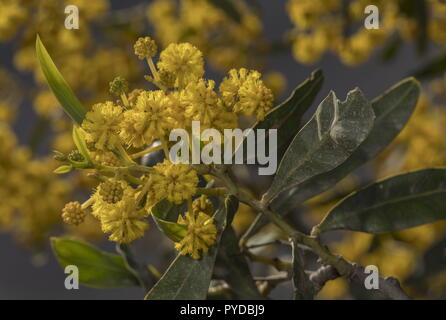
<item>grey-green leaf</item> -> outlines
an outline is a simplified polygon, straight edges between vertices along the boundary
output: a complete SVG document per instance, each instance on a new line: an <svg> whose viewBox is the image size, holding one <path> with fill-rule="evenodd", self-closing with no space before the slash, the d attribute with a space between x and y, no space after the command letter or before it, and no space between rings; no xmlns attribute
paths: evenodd
<svg viewBox="0 0 446 320"><path fill-rule="evenodd" d="M413 78L409 78L400 82L393 86L382 95L376 98L372 102L372 106L376 116L372 130L366 139L354 153L343 163L334 169L325 173L320 174L310 179L306 182L282 194L271 203L271 207L279 212L292 209L298 204L310 198L327 190L332 187L350 173L378 155L383 149L389 145L404 127L410 118L417 104L420 92L420 87L418 81Z"/></svg>
<svg viewBox="0 0 446 320"><path fill-rule="evenodd" d="M139 281L132 272L128 270L122 257L102 251L95 247L85 242L70 239L56 238L51 238L52 247L57 259L64 269L67 265L73 265L77 267L79 271L79 279L80 283L86 286L98 288L115 288L122 287L139 286Z"/></svg>
<svg viewBox="0 0 446 320"><path fill-rule="evenodd" d="M174 205L165 199L155 204L151 209L152 216L158 228L168 237L173 241L177 242L183 239L187 231L187 226L179 224L175 222L177 217L179 212L176 208L179 207ZM176 217L169 216L176 212ZM170 220L174 218L175 220Z"/></svg>
<svg viewBox="0 0 446 320"><path fill-rule="evenodd" d="M317 175L331 170L343 163L367 137L373 126L375 116L371 105L358 88L348 93L346 101L340 102L332 91L328 96L319 106L315 114L310 120L296 135L287 150L279 166L277 173L269 190L264 196L265 201L270 201L281 193L291 189Z"/></svg>
<svg viewBox="0 0 446 320"><path fill-rule="evenodd" d="M236 295L238 299L248 300L263 299L263 298L260 294L254 281L247 262L244 255L241 252L238 244L238 240L232 227L228 227L223 234L216 263L216 274L226 281Z"/></svg>
<svg viewBox="0 0 446 320"><path fill-rule="evenodd" d="M317 228L319 233L337 229L366 232L373 234L401 230L446 219L446 169L425 169L391 177L373 184L350 195L332 209Z"/></svg>
<svg viewBox="0 0 446 320"><path fill-rule="evenodd" d="M72 119L75 122L79 125L81 125L86 113L85 109L73 92L61 74L52 60L45 47L37 35L36 42L36 52L39 63L49 86L64 110Z"/></svg>
<svg viewBox="0 0 446 320"><path fill-rule="evenodd" d="M317 70L312 73L310 77L300 84L284 102L277 106L268 113L263 120L256 123L253 128L255 132L258 129L277 129L277 148L280 150L285 147L297 132L299 130L303 115L312 105L322 86L324 79L322 70Z"/></svg>
<svg viewBox="0 0 446 320"><path fill-rule="evenodd" d="M304 265L304 260L303 255L296 241L292 241L292 253L293 275L294 299L299 300L313 300L316 291L308 276L305 272Z"/></svg>
<svg viewBox="0 0 446 320"><path fill-rule="evenodd" d="M220 239L226 225L227 210L221 206L214 215L214 217L218 232L216 243L209 249L208 253L203 255L198 261L188 256L178 255L162 277L148 293L145 298L148 300L202 300L206 298L218 250Z"/></svg>

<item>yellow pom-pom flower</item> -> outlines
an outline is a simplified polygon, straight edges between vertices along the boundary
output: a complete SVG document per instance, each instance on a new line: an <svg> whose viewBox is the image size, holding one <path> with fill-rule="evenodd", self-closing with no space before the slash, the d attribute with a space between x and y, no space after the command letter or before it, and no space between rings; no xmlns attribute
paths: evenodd
<svg viewBox="0 0 446 320"><path fill-rule="evenodd" d="M212 215L214 208L212 201L207 197L207 196L203 195L193 201L192 206L193 212L199 212L197 211L203 212L209 215Z"/></svg>
<svg viewBox="0 0 446 320"><path fill-rule="evenodd" d="M217 108L219 101L217 94L214 92L215 82L211 80L200 79L198 82L192 82L182 91L180 96L181 102L185 107L185 115L190 121L194 120L201 121L200 125L207 128L211 126L212 121L218 109Z"/></svg>
<svg viewBox="0 0 446 320"><path fill-rule="evenodd" d="M149 37L141 37L135 42L134 47L134 51L136 56L137 55L139 59L144 60L142 59L150 58L154 57L156 54L158 49L155 41Z"/></svg>
<svg viewBox="0 0 446 320"><path fill-rule="evenodd" d="M138 207L137 198L137 193L134 189L123 182L123 185L126 185L121 200L118 201L112 204L104 200L99 189L98 190L93 197L95 201L93 205L93 215L100 219L101 227L104 233L110 233L109 240L122 243L129 243L143 236L145 231L149 226L148 221L141 220L149 215L145 209Z"/></svg>
<svg viewBox="0 0 446 320"><path fill-rule="evenodd" d="M134 146L135 147L141 147L145 145L149 145L156 139L163 137L172 126L172 120L170 116L170 100L163 91L158 90L156 91L145 91L139 94L135 108L124 112L124 118L121 124L120 136L125 142Z"/></svg>
<svg viewBox="0 0 446 320"><path fill-rule="evenodd" d="M187 233L183 239L175 244L175 249L178 250L181 255L189 255L194 259L199 259L203 253L207 253L209 249L216 241L217 230L212 217L203 212L199 211L194 213L186 212L185 217L179 216L178 223L187 226Z"/></svg>
<svg viewBox="0 0 446 320"><path fill-rule="evenodd" d="M86 214L86 213L82 208L81 204L80 203L76 201L77 202L70 202L66 204L62 211L62 217L64 222L71 225L75 225L76 226L80 224L84 221Z"/></svg>
<svg viewBox="0 0 446 320"><path fill-rule="evenodd" d="M88 112L82 124L82 128L87 132L86 141L94 144L94 148L101 150L113 149L119 141L119 125L122 119L122 108L110 101L103 103L95 104L90 112Z"/></svg>
<svg viewBox="0 0 446 320"><path fill-rule="evenodd" d="M267 88L260 78L261 74L256 71L249 71L244 68L237 70L233 69L229 71L229 76L224 79L219 87L219 91L226 106L228 107L232 107L234 112L249 115L255 115L258 120L262 120L267 112L271 109L274 98L271 90Z"/></svg>
<svg viewBox="0 0 446 320"><path fill-rule="evenodd" d="M201 51L189 43L172 43L160 53L160 60L158 63L158 67L160 70L164 70L176 76L175 87L184 88L189 83L197 80L203 76L204 72L204 62Z"/></svg>
<svg viewBox="0 0 446 320"><path fill-rule="evenodd" d="M156 200L160 200L164 198L173 203L180 204L185 200L193 196L196 192L198 181L198 177L195 171L185 164L175 164L165 159L164 162L160 163L153 167L155 169L155 173L150 176L151 182L151 193Z"/></svg>

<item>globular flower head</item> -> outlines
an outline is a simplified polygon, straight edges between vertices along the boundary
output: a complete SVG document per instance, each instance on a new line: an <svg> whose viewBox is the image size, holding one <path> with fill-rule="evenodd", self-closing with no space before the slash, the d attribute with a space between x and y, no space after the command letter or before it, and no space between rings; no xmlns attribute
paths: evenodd
<svg viewBox="0 0 446 320"><path fill-rule="evenodd" d="M165 161L154 166L155 172L150 175L151 183L151 193L155 200L160 200L165 198L169 201L176 204L180 204L185 200L193 196L196 192L198 181L198 177L195 171L185 164L177 163L176 165L168 160L163 160Z"/></svg>
<svg viewBox="0 0 446 320"><path fill-rule="evenodd" d="M219 102L218 95L214 92L215 82L211 80L200 79L198 82L190 82L185 89L181 91L181 97L180 95L181 102L185 107L185 115L190 121L195 120L200 121L202 127L210 127L213 119L215 116Z"/></svg>
<svg viewBox="0 0 446 320"><path fill-rule="evenodd" d="M219 87L219 91L226 106L232 107L234 112L241 114L252 115L256 116L257 120L262 120L266 114L271 109L274 98L271 90L265 86L264 82L260 79L261 75L258 71L249 71L244 68L239 70L232 69L229 73L229 76L224 79Z"/></svg>
<svg viewBox="0 0 446 320"><path fill-rule="evenodd" d="M272 108L274 99L273 95L271 90L264 85L263 81L250 79L244 82L239 91L239 101L234 107L234 111L238 113L242 113L247 115L251 115L255 116L259 120L263 120L267 112Z"/></svg>
<svg viewBox="0 0 446 320"><path fill-rule="evenodd" d="M122 108L110 101L106 101L108 102L95 104L92 108L92 110L87 113L81 127L86 131L86 142L94 143L94 147L99 150L110 150L114 148L119 141L119 127L122 117Z"/></svg>
<svg viewBox="0 0 446 320"><path fill-rule="evenodd" d="M209 215L212 215L214 208L212 201L207 197L204 195L201 196L193 201L192 206L193 212L203 212Z"/></svg>
<svg viewBox="0 0 446 320"><path fill-rule="evenodd" d="M149 37L141 37L135 42L134 47L134 51L138 58L142 60L147 58L151 58L155 56L157 52L158 49L155 41Z"/></svg>
<svg viewBox="0 0 446 320"><path fill-rule="evenodd" d="M124 93L127 93L129 89L129 85L127 80L119 76L109 83L110 89L109 88L110 93L111 93L118 96Z"/></svg>
<svg viewBox="0 0 446 320"><path fill-rule="evenodd" d="M64 222L71 225L77 225L81 224L84 220L86 216L86 212L82 209L82 207L80 203L76 201L77 202L70 202L66 204L62 211L62 217Z"/></svg>
<svg viewBox="0 0 446 320"><path fill-rule="evenodd" d="M101 227L104 233L110 233L109 240L122 243L129 243L143 236L145 231L149 226L148 222L141 219L147 217L148 213L145 209L139 207L137 200L138 193L130 186L123 182L122 181L124 188L122 198L114 204L104 201L99 188L93 196L94 201L92 214L97 217L101 223Z"/></svg>
<svg viewBox="0 0 446 320"><path fill-rule="evenodd" d="M116 203L122 199L124 190L123 188L123 184L121 181L114 179L110 179L106 181L101 183L98 188L98 191L100 195L104 201L110 204L112 204Z"/></svg>
<svg viewBox="0 0 446 320"><path fill-rule="evenodd" d="M161 73L166 71L176 76L175 87L184 88L189 83L197 80L203 76L204 72L204 62L201 51L189 43L172 43L160 53L160 61L157 63Z"/></svg>
<svg viewBox="0 0 446 320"><path fill-rule="evenodd" d="M183 239L175 244L175 247L181 255L189 255L194 259L200 259L201 255L208 252L209 248L214 244L216 240L217 230L212 217L203 212L199 211L195 213L186 212L185 217L179 216L178 223L187 226L187 233Z"/></svg>
<svg viewBox="0 0 446 320"><path fill-rule="evenodd" d="M122 120L120 134L121 138L126 142L136 147L140 147L146 145L150 145L154 140L164 136L171 127L172 125L172 120L170 117L170 101L166 94L160 90L155 91L145 91L139 94L136 105L133 109L125 111L124 116Z"/></svg>

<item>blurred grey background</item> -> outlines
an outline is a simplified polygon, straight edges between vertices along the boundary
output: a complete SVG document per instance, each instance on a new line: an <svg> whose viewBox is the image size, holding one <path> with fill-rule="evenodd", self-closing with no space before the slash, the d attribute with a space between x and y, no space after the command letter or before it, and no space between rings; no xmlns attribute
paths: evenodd
<svg viewBox="0 0 446 320"><path fill-rule="evenodd" d="M50 251L46 256L31 256L29 251L16 245L8 234L0 234L0 299L142 299L143 291L137 288L131 289L97 290L81 286L79 290L66 290L64 286L65 275ZM430 53L421 60L411 44L406 44L397 57L389 63L383 63L377 54L366 63L359 67L352 68L344 65L334 56L327 53L320 62L311 67L299 65L292 57L290 53L278 54L269 58L269 69L280 71L287 77L288 83L287 94L316 68L322 68L325 75L325 83L319 98L326 95L332 88L340 99L344 99L348 91L357 87L361 88L367 97L371 99L383 92L387 88L405 77L434 53L431 48ZM286 0L259 0L262 10L262 18L266 35L270 39L280 39L283 34L293 28L285 11ZM20 112L21 116L16 126L16 132L23 141L30 133L30 127L28 123L33 120L29 105L22 105ZM2 66L11 66L14 48L0 44L0 60ZM149 1L127 0L111 0L113 10L129 7L135 4ZM106 249L113 251L113 245L105 244ZM146 34L151 35L149 29ZM1 180L0 183L8 183ZM39 265L46 260L45 264Z"/></svg>

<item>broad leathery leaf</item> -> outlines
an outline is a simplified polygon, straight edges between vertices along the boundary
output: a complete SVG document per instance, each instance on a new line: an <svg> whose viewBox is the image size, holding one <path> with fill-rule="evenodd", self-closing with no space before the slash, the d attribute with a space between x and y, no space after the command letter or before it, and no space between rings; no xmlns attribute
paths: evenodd
<svg viewBox="0 0 446 320"><path fill-rule="evenodd" d="M367 137L373 126L375 116L371 104L358 88L348 93L346 101L342 102L338 100L333 92L320 104L315 114L309 121L296 135L287 150L280 164L275 177L271 186L264 196L264 200L269 202L281 193L293 188L316 175L332 170L348 159L351 155Z"/></svg>
<svg viewBox="0 0 446 320"><path fill-rule="evenodd" d="M52 60L45 47L41 41L39 36L36 37L36 52L39 63L49 86L64 110L71 117L73 121L79 125L81 125L86 113L86 110L77 98L61 74Z"/></svg>
<svg viewBox="0 0 446 320"><path fill-rule="evenodd" d="M79 280L82 285L97 288L115 288L122 287L139 286L139 281L132 272L127 269L124 261L121 256L107 253L85 242L70 239L58 238L51 238L52 247L57 259L63 268L69 265L73 265L77 267L79 271Z"/></svg>
<svg viewBox="0 0 446 320"><path fill-rule="evenodd" d="M151 209L152 216L158 228L168 237L172 240L176 242L180 241L185 237L188 228L184 225L168 220L173 217L169 217L169 213L173 211L178 211L174 208L178 206L176 206L170 202L168 200L164 199L155 204ZM175 216L178 217L178 212Z"/></svg>
<svg viewBox="0 0 446 320"><path fill-rule="evenodd" d="M73 126L72 137L75 144L79 152L81 153L85 160L91 163L91 159L90 155L85 139L85 134L83 130L77 126Z"/></svg>
<svg viewBox="0 0 446 320"><path fill-rule="evenodd" d="M234 215L238 209L238 201L235 197L231 196L225 200L225 206L227 209L227 218L228 226L223 233L217 257L215 274L226 281L238 299L246 299L250 300L257 299L263 299L259 292L250 272L245 256L241 252L238 243L238 239L233 229L229 224L230 224Z"/></svg>
<svg viewBox="0 0 446 320"><path fill-rule="evenodd" d="M294 299L299 300L313 300L316 291L308 276L305 272L304 265L305 265L303 255L298 246L298 244L296 241L292 241L292 253L293 275Z"/></svg>
<svg viewBox="0 0 446 320"><path fill-rule="evenodd" d="M446 169L425 169L391 177L372 184L352 194L343 200L332 209L317 228L318 232L323 232L340 229L344 230L359 231L374 234L401 230L446 219Z"/></svg>
<svg viewBox="0 0 446 320"><path fill-rule="evenodd" d="M375 157L391 143L398 134L404 127L410 118L416 106L420 93L420 87L418 81L413 78L409 78L400 82L393 86L382 95L376 98L372 102L372 106L376 117L374 123L372 130L366 139L345 162L332 170L315 176L304 183L288 191L283 193L271 203L272 209L278 212L282 212L285 210L290 210L308 199L329 189L335 185L349 174Z"/></svg>
<svg viewBox="0 0 446 320"><path fill-rule="evenodd" d="M210 283L221 237L226 225L227 209L223 206L218 209L214 215L214 219L218 232L216 242L207 253L202 255L200 259L196 260L187 255L178 255L161 278L144 298L148 300L202 300L206 298Z"/></svg>
<svg viewBox="0 0 446 320"><path fill-rule="evenodd" d="M304 114L309 110L313 103L323 84L324 78L322 70L316 70L303 82L298 86L284 102L277 106L268 113L263 120L256 123L252 128L255 132L258 129L277 129L277 148L280 150L285 147L298 131ZM251 157L256 155L247 155Z"/></svg>

